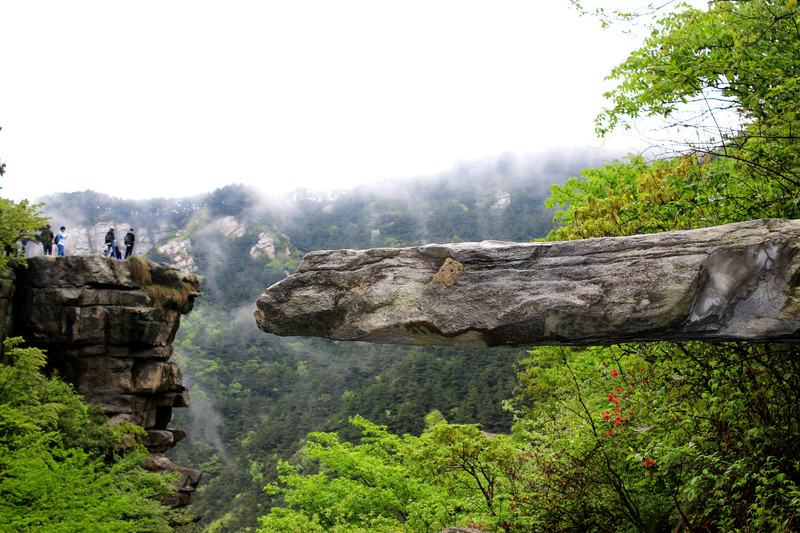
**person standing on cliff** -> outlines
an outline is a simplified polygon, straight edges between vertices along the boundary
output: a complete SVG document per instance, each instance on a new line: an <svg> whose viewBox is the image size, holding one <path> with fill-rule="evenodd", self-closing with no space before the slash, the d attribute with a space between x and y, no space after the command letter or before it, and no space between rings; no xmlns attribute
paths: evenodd
<svg viewBox="0 0 800 533"><path fill-rule="evenodd" d="M125 255L125 259L126 259L133 254L134 245L135 241L134 229L130 228L124 239L124 243L126 247Z"/></svg>
<svg viewBox="0 0 800 533"><path fill-rule="evenodd" d="M55 243L58 249L57 256L65 256L64 242L67 238L69 234L66 231L66 229L63 225L55 237Z"/></svg>
<svg viewBox="0 0 800 533"><path fill-rule="evenodd" d="M109 230L105 236L105 245L107 248L107 256L114 257L113 252L114 254L115 242L116 241L115 234L115 230L113 225Z"/></svg>
<svg viewBox="0 0 800 533"><path fill-rule="evenodd" d="M42 231L40 235L40 240L43 246L43 254L48 256L52 255L52 247L54 236L51 228L48 224Z"/></svg>

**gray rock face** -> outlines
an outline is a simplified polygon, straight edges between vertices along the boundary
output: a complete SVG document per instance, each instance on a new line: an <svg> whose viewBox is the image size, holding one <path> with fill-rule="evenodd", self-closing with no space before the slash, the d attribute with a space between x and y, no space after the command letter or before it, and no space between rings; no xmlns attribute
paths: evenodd
<svg viewBox="0 0 800 533"><path fill-rule="evenodd" d="M148 433L144 443L152 453L146 468L168 472L179 470L182 475L174 493L164 500L170 505L184 505L189 502L200 477L199 471L174 465L162 454L185 436L184 430L168 428L173 408L188 406L188 399L178 366L168 360L173 353L172 342L179 326L180 315L189 312L201 290L198 278L163 264L148 263L149 281L137 281L129 262L93 256L38 257L28 258L28 269L17 269L13 302L13 333L24 337L29 344L47 350L48 363L90 403L101 406L111 423L127 421L145 428Z"/></svg>
<svg viewBox="0 0 800 533"><path fill-rule="evenodd" d="M503 345L596 345L637 341L678 340L733 341L800 341L800 256L798 252L800 221L766 219L690 231L548 243L512 243L491 241L390 249L320 251L308 253L294 275L268 288L258 301L255 314L258 326L266 332L287 336L316 336L334 339L406 344L434 344L476 347Z"/></svg>

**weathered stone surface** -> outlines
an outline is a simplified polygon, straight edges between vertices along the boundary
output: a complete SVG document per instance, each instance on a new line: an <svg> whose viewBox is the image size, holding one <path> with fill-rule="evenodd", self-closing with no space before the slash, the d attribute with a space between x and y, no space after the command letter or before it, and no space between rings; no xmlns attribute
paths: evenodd
<svg viewBox="0 0 800 533"><path fill-rule="evenodd" d="M176 443L172 432L167 430L148 430L147 435L142 442L152 453L162 453L166 451Z"/></svg>
<svg viewBox="0 0 800 533"><path fill-rule="evenodd" d="M148 462L153 469L166 471L181 470L181 480L176 486L176 493L168 498L170 504L183 505L189 502L200 475L198 471L175 466L160 455L186 436L182 430L167 429L174 407L189 406L178 366L168 361L173 352L172 343L179 326L180 315L190 311L199 292L199 278L163 264L148 263L151 280L146 286L132 277L129 262L96 256L40 257L28 258L28 269L16 269L13 333L25 337L28 342L47 351L49 367L75 386L88 402L100 406L113 424L127 421L149 430L144 445L157 456Z"/></svg>
<svg viewBox="0 0 800 533"><path fill-rule="evenodd" d="M145 286L132 278L128 262L96 256L78 256L56 257L30 257L28 268L17 272L22 295L17 299L23 310L19 316L23 322L17 325L31 343L38 345L69 345L73 347L83 345L123 346L141 350L153 347L165 347L171 344L178 327L180 315L189 312L199 291L199 282L197 278L165 265L150 263L151 285ZM166 287L172 291L162 291L161 301L156 301L147 288L155 286ZM189 297L182 301L177 294L188 289Z"/></svg>
<svg viewBox="0 0 800 533"><path fill-rule="evenodd" d="M589 345L621 342L690 339L713 341L800 341L800 256L798 252L800 221L768 219L690 231L548 243L511 243L491 241L390 249L320 251L308 253L294 275L268 288L257 302L256 319L261 330L280 335L320 336L335 339L407 344L437 344L476 347L503 345Z"/></svg>
<svg viewBox="0 0 800 533"><path fill-rule="evenodd" d="M199 483L202 474L197 470L178 466L173 463L161 453L153 453L147 459L144 465L144 468L151 471L167 473L177 471L180 473L180 478L175 484L176 492L163 497L161 501L167 505L179 507L184 506L191 502L195 490Z"/></svg>

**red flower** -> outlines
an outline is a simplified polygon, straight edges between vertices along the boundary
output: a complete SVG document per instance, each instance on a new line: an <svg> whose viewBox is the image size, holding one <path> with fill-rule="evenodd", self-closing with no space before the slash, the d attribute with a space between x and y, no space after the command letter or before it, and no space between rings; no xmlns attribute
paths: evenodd
<svg viewBox="0 0 800 533"><path fill-rule="evenodd" d="M619 374L618 370L616 369L612 369L612 376L615 377Z"/></svg>
<svg viewBox="0 0 800 533"><path fill-rule="evenodd" d="M617 388L616 387L615 392L621 392L622 389L621 388Z"/></svg>

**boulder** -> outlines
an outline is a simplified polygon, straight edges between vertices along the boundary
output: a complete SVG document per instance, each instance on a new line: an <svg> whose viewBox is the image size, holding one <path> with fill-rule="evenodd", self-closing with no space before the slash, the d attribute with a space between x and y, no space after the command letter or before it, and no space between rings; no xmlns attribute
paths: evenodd
<svg viewBox="0 0 800 533"><path fill-rule="evenodd" d="M145 462L144 468L151 471L164 473L179 472L179 478L175 483L176 491L167 495L162 498L162 503L175 507L181 507L187 505L191 502L194 493L201 479L201 473L197 470L189 468L178 466L173 463L161 453L152 453Z"/></svg>
<svg viewBox="0 0 800 533"><path fill-rule="evenodd" d="M491 241L385 249L318 251L307 254L295 274L268 288L257 302L256 322L263 331L284 336L317 336L333 339L405 344L434 344L476 347L503 345L602 345L623 342L672 340L800 342L800 256L798 252L800 220L764 219L696 230L561 242L514 243Z"/></svg>

